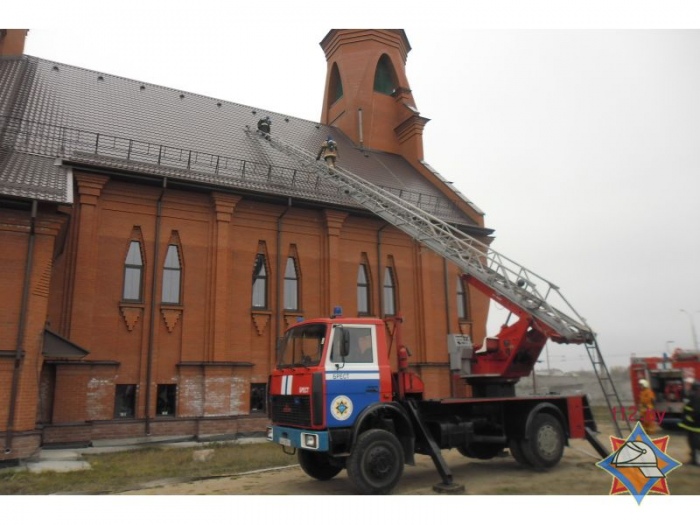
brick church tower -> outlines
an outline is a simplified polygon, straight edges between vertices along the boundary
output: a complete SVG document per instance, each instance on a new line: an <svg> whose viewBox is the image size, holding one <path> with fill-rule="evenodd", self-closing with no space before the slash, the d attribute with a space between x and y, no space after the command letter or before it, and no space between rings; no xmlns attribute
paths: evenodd
<svg viewBox="0 0 700 525"><path fill-rule="evenodd" d="M320 44L325 53L327 61L327 73L321 122L339 128L360 148L382 151L401 155L412 163L423 158L422 131L428 119L420 116L411 92L405 70L407 55L411 48L404 30L348 29L334 29L327 34Z"/></svg>
<svg viewBox="0 0 700 525"><path fill-rule="evenodd" d="M0 56L18 56L24 54L24 49L25 41L28 30L24 29L0 29Z"/></svg>

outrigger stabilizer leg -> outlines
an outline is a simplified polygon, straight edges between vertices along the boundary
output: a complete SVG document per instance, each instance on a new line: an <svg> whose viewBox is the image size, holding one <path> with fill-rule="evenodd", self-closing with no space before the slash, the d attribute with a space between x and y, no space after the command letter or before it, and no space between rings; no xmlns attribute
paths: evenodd
<svg viewBox="0 0 700 525"><path fill-rule="evenodd" d="M438 483L432 486L434 491L440 493L463 493L465 490L464 486L453 481L452 474L428 428L424 425L418 410L413 401L409 400L407 404L410 412L414 420L415 426L428 446L428 452L438 472L442 479L442 483Z"/></svg>

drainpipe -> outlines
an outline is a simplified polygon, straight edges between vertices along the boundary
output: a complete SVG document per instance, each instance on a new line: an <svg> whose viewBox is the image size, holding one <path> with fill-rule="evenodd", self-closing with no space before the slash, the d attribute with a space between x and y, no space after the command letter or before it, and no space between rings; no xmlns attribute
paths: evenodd
<svg viewBox="0 0 700 525"><path fill-rule="evenodd" d="M363 115L362 108L358 108L358 117L359 139L359 145L361 151L364 147L363 142Z"/></svg>
<svg viewBox="0 0 700 525"><path fill-rule="evenodd" d="M167 185L167 177L163 177L162 189L157 201L156 213L154 251L152 278L150 312L149 344L148 345L146 371L145 413L145 433L149 437L151 420L150 412L151 400L151 389L154 346L156 310L157 274L159 255L161 222L162 214L162 201Z"/></svg>
<svg viewBox="0 0 700 525"><path fill-rule="evenodd" d="M388 227L388 224L384 224L377 232L377 248L378 270L378 279L377 279L379 286L379 313L378 317L382 317L384 312L383 309L383 285L382 264L382 233L385 228Z"/></svg>
<svg viewBox="0 0 700 525"><path fill-rule="evenodd" d="M281 294L281 282L283 282L283 277L281 273L281 230L283 218L290 210L292 206L292 201L291 197L288 197L287 207L277 219L277 229L276 233L277 237L277 259L276 264L277 268L276 270L278 279L277 280L276 293L277 319L275 331L275 349L280 337L280 328L283 321L283 315L282 317L283 308L280 304Z"/></svg>
<svg viewBox="0 0 700 525"><path fill-rule="evenodd" d="M451 325L450 320L451 320L450 299L449 279L449 275L447 259L443 258L444 276L444 290L445 294L446 314L446 331L448 335L451 329Z"/></svg>
<svg viewBox="0 0 700 525"><path fill-rule="evenodd" d="M444 280L444 287L446 311L446 334L449 336L451 328L451 323L450 322L451 317L450 308L449 276L447 259L443 258ZM452 371L450 365L449 375L450 373L450 393L451 397L455 397L455 388L456 374Z"/></svg>
<svg viewBox="0 0 700 525"><path fill-rule="evenodd" d="M9 409L5 445L5 454L9 454L12 450L15 416L19 385L20 374L24 351L23 344L25 338L26 324L31 274L36 233L37 201L33 199L31 210L29 238L28 242L23 285L20 313L17 336L15 357L9 405Z"/></svg>

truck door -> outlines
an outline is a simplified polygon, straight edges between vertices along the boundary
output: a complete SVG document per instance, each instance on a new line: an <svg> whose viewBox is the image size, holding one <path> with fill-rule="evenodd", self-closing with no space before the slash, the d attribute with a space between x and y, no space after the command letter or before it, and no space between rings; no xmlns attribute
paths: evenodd
<svg viewBox="0 0 700 525"><path fill-rule="evenodd" d="M351 426L364 408L380 400L380 379L377 352L376 332L374 325L336 325L333 329L331 348L326 361L326 419L328 427L342 427ZM342 355L343 339L345 339L349 351L348 355Z"/></svg>

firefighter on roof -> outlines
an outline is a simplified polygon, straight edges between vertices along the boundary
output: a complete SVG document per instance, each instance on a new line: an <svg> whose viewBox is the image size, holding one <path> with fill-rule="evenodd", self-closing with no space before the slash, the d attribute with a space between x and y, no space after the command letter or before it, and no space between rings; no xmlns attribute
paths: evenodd
<svg viewBox="0 0 700 525"><path fill-rule="evenodd" d="M257 125L257 129L264 134L266 138L270 138L268 136L271 130L271 120L269 116L265 116L259 120Z"/></svg>
<svg viewBox="0 0 700 525"><path fill-rule="evenodd" d="M325 141L322 144L318 154L317 155L316 160L320 160L322 156L326 163L328 165L329 171L336 166L336 161L339 156L339 153L337 143L333 140L332 136L329 135Z"/></svg>

